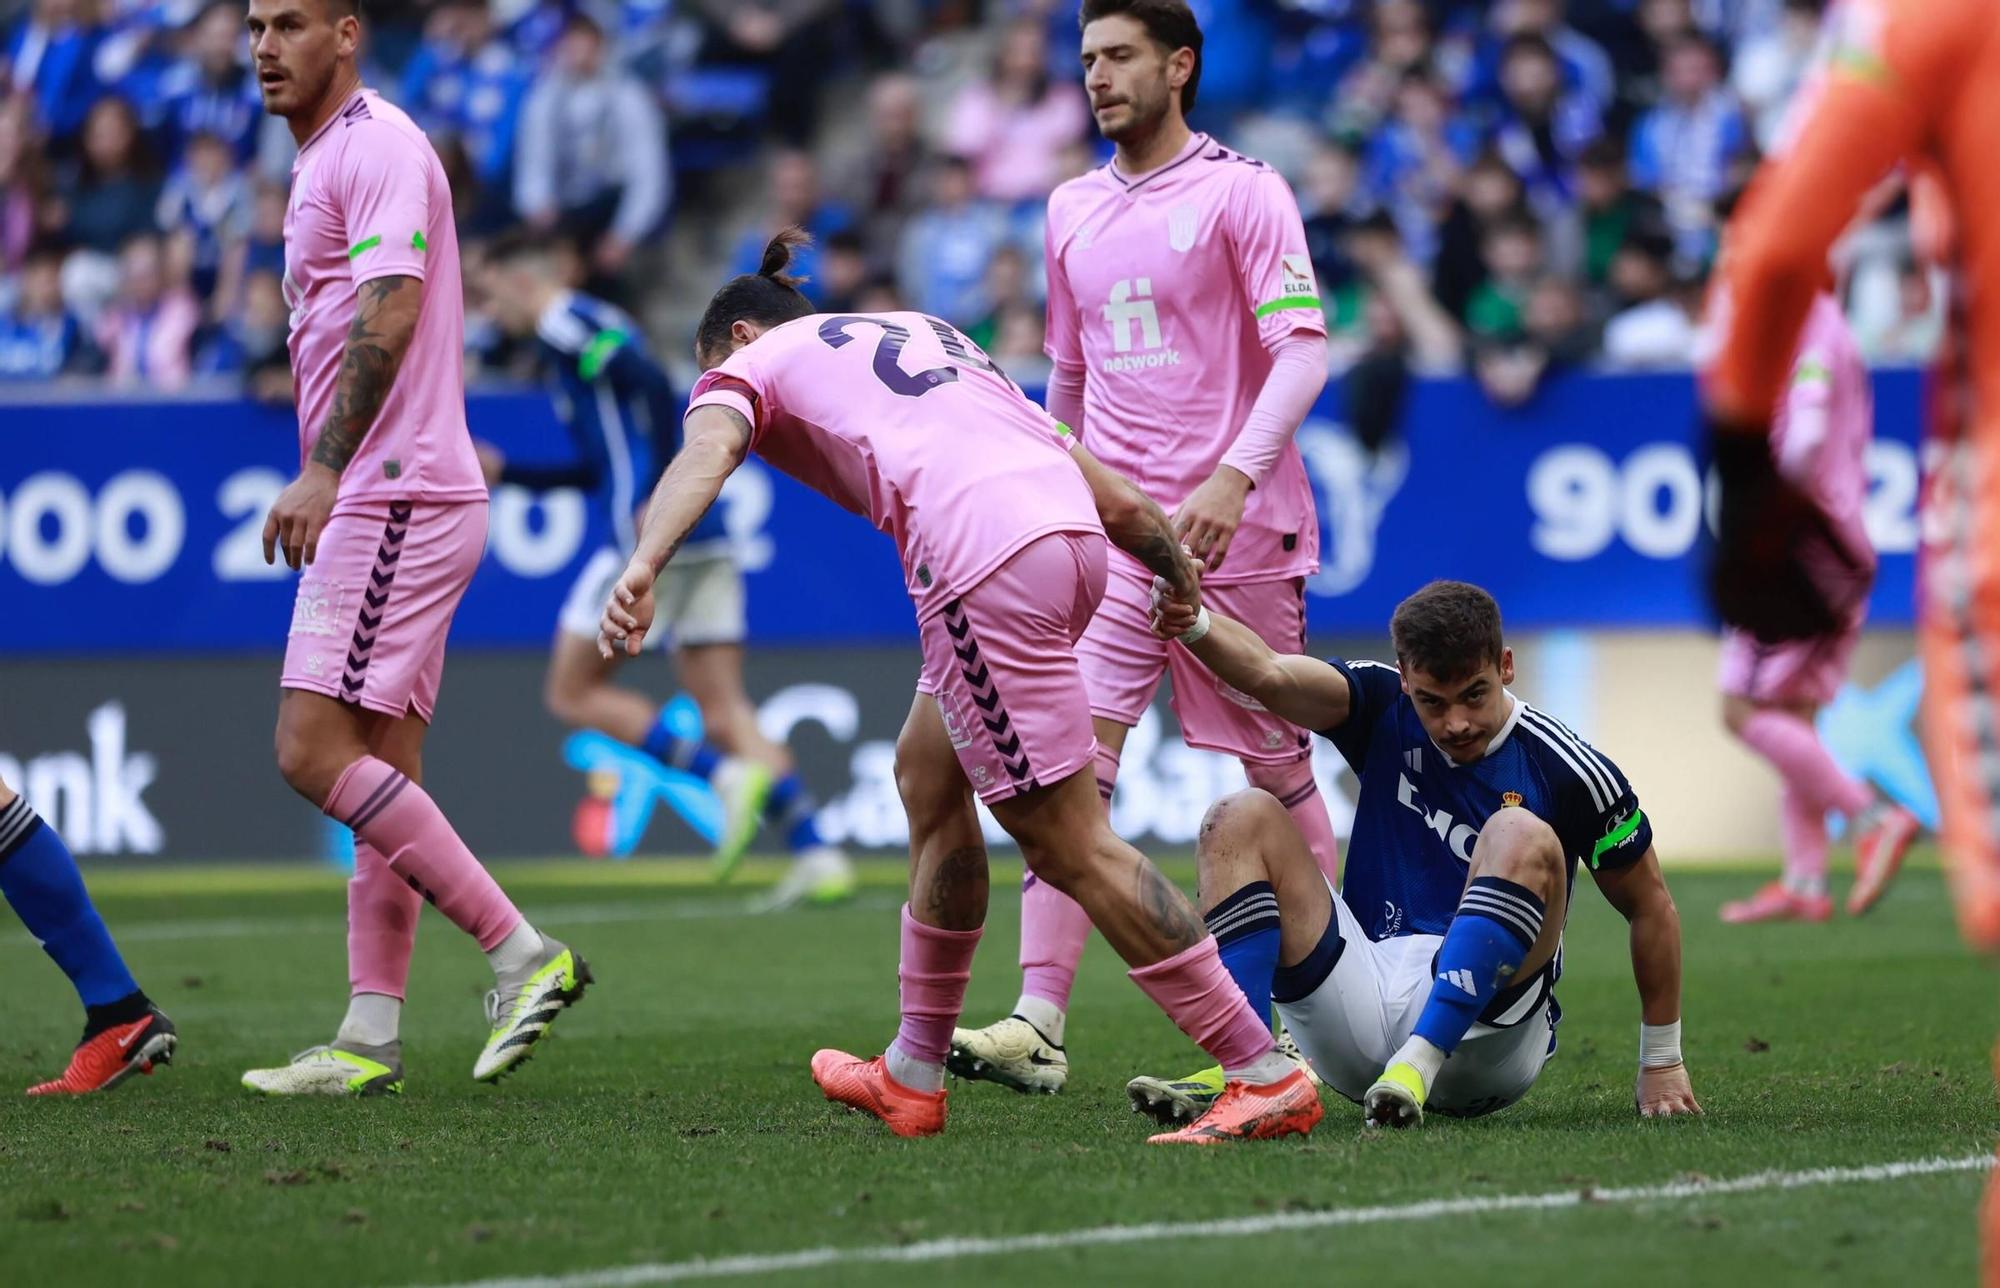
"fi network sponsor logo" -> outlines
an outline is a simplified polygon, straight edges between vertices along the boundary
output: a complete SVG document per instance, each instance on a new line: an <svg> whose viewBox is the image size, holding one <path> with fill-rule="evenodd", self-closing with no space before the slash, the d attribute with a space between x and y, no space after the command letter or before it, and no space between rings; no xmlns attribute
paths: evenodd
<svg viewBox="0 0 2000 1288"><path fill-rule="evenodd" d="M1150 278L1123 279L1113 285L1102 311L1110 330L1115 356L1104 360L1101 369L1109 374L1178 365L1182 360L1177 350L1165 346Z"/></svg>

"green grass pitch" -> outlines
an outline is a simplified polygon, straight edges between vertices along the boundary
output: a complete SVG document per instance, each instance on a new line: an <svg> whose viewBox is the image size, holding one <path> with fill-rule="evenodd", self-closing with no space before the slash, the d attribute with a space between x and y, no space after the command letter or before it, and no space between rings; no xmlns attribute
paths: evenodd
<svg viewBox="0 0 2000 1288"><path fill-rule="evenodd" d="M1935 868L1912 870L1870 919L1815 927L1723 928L1716 906L1755 884L1746 871L1671 872L1686 935L1686 1047L1704 1119L1641 1123L1631 1109L1637 1014L1620 920L1584 888L1569 929L1561 1049L1530 1098L1500 1115L1389 1136L1361 1133L1358 1109L1330 1096L1327 1120L1310 1140L1217 1150L1152 1150L1121 1092L1127 1076L1192 1069L1196 1054L1128 983L1101 941L1087 955L1070 1026L1073 1079L1066 1095L1031 1100L988 1085L954 1085L947 1135L910 1143L822 1101L805 1068L818 1045L877 1051L895 1028L896 869L877 867L855 905L765 919L741 914L743 894L697 885L687 864L503 866L501 876L533 918L586 953L600 982L540 1056L497 1090L470 1081L488 975L476 950L427 912L405 1022L406 1095L376 1101L263 1102L238 1089L239 1073L331 1036L345 996L341 893L336 875L278 870L99 872L97 896L139 975L178 1022L184 1043L175 1067L94 1101L29 1103L11 1091L60 1068L78 1024L69 990L15 923L0 927L0 1282L11 1284L445 1284L715 1258L1408 1204L1439 1198L1546 1194L1979 1154L1992 1148L1996 1116L1987 1053L2000 1020L1991 973L1961 951ZM1899 1179L1216 1237L1170 1237L885 1265L845 1263L742 1277L771 1282L1249 1283L1302 1281L1473 1283L1966 1283L1973 1277L1979 1174L1962 1171ZM967 1009L973 1023L1002 1015L1017 985L1015 867L1003 860Z"/></svg>

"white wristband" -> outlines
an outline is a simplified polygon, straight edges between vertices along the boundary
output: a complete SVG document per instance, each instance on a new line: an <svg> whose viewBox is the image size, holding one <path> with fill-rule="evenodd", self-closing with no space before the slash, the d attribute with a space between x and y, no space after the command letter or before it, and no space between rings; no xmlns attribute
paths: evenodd
<svg viewBox="0 0 2000 1288"><path fill-rule="evenodd" d="M1682 1062L1681 1043L1681 1022L1677 1020L1667 1025L1641 1024L1640 1063L1642 1068L1657 1068L1670 1067Z"/></svg>
<svg viewBox="0 0 2000 1288"><path fill-rule="evenodd" d="M1195 623L1177 638L1184 646L1192 646L1208 634L1211 627L1211 620L1207 607L1199 607Z"/></svg>

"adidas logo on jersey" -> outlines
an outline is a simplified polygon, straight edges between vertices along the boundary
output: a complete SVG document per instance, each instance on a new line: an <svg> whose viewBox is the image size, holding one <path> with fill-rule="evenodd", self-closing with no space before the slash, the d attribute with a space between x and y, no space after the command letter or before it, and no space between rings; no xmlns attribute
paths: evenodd
<svg viewBox="0 0 2000 1288"><path fill-rule="evenodd" d="M1478 991L1470 972L1462 968L1440 973L1437 978L1441 982L1448 983L1460 989L1470 996L1477 997Z"/></svg>

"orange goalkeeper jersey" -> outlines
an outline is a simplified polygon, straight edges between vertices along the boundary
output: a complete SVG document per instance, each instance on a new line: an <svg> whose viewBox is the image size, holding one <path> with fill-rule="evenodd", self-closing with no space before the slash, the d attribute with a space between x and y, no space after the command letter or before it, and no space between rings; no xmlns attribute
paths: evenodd
<svg viewBox="0 0 2000 1288"><path fill-rule="evenodd" d="M1833 58L1799 122L1790 149L1761 169L1733 225L1723 272L1732 304L1721 322L1720 344L1704 380L1707 403L1723 420L1767 423L1788 378L1799 337L1833 245L1871 188L1899 161L1935 184L1951 234L1957 286L1937 402L1938 429L1953 434L2000 430L2000 0L1846 0L1834 20L1839 23Z"/></svg>

